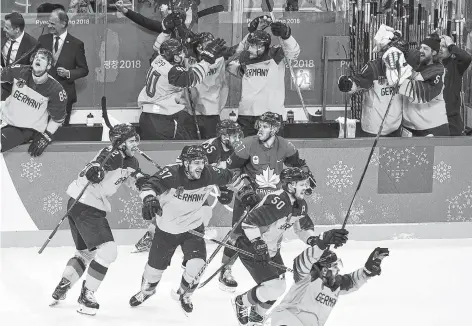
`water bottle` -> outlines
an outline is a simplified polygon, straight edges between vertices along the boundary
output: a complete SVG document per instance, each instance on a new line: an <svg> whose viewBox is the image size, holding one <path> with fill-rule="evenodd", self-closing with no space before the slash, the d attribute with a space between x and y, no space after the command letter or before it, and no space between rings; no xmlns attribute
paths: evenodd
<svg viewBox="0 0 472 326"><path fill-rule="evenodd" d="M90 113L87 115L86 124L89 127L93 127L94 123L93 118L94 120L94 115L93 117L92 113Z"/></svg>
<svg viewBox="0 0 472 326"><path fill-rule="evenodd" d="M287 113L287 122L291 124L292 123L294 123L294 112L291 110L290 109Z"/></svg>
<svg viewBox="0 0 472 326"><path fill-rule="evenodd" d="M237 121L237 116L235 112L234 113L234 109L229 115L229 119L235 122Z"/></svg>

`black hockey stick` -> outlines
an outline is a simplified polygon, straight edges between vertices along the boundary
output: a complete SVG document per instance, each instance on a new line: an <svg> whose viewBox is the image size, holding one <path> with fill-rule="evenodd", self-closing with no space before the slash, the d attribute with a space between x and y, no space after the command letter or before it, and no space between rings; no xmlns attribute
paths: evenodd
<svg viewBox="0 0 472 326"><path fill-rule="evenodd" d="M238 256L237 252L236 254L235 254L231 257L229 261L223 264L211 275L204 281L199 283L198 289L203 287L207 284L218 274L227 266L234 263Z"/></svg>
<svg viewBox="0 0 472 326"><path fill-rule="evenodd" d="M224 6L222 5L216 5L214 6L200 10L197 14L197 17L200 18L213 14L214 14L225 11L224 10Z"/></svg>
<svg viewBox="0 0 472 326"><path fill-rule="evenodd" d="M233 250L241 254L251 258L255 258L255 255L252 253L244 250L232 245L223 242L215 239L205 237L205 235L197 231L193 230L189 230L188 232L194 235L221 245L225 247ZM268 261L267 264L268 264L282 270L286 272L293 272L293 270L292 269L280 264L276 263L272 261Z"/></svg>
<svg viewBox="0 0 472 326"><path fill-rule="evenodd" d="M194 285L196 281L198 281L205 271L208 266L223 246L223 244L219 244L217 248L215 249L211 255L206 261L204 265L193 279L191 283L190 283L185 291L181 294L180 293L180 298L183 298L193 286ZM248 205L248 207L246 207L246 211L240 219L225 236L221 241L222 243L226 243L236 229L243 221L247 216L249 212L250 209Z"/></svg>
<svg viewBox="0 0 472 326"><path fill-rule="evenodd" d="M192 96L191 91L191 90L187 88L186 91L189 98L189 105L191 109L193 118L197 133L198 139L201 140L201 134L197 119L195 107L191 97Z"/></svg>

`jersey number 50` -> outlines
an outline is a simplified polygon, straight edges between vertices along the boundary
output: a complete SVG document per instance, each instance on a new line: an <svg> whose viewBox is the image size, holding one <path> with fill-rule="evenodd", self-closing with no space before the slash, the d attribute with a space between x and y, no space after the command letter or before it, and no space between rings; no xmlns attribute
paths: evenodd
<svg viewBox="0 0 472 326"><path fill-rule="evenodd" d="M156 85L158 80L161 75L156 71L152 68L150 68L146 76L146 88L145 88L147 96L151 98L154 97L156 90Z"/></svg>

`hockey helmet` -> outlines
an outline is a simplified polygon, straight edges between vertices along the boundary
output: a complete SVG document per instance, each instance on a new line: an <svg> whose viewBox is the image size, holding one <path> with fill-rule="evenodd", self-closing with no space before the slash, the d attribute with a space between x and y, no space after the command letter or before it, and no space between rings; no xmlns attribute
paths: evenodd
<svg viewBox="0 0 472 326"><path fill-rule="evenodd" d="M205 164L209 163L208 162L208 159L206 154L202 146L200 145L186 145L182 150L181 155L180 153L179 159L183 162L185 161L190 162L201 159L205 160Z"/></svg>
<svg viewBox="0 0 472 326"><path fill-rule="evenodd" d="M267 50L269 47L271 43L271 38L270 34L262 30L257 30L251 33L250 33L247 39L247 43L250 45L260 46L264 46Z"/></svg>
<svg viewBox="0 0 472 326"><path fill-rule="evenodd" d="M48 64L53 65L54 63L54 58L52 52L44 48L39 48L30 58L30 63L32 64L37 56L39 55L43 55L47 58L48 62Z"/></svg>
<svg viewBox="0 0 472 326"><path fill-rule="evenodd" d="M282 119L281 115L278 114L273 112L265 112L265 113L261 115L255 124L255 129L259 129L260 125L260 123L265 122L269 124L269 125L273 127L280 128Z"/></svg>
<svg viewBox="0 0 472 326"><path fill-rule="evenodd" d="M111 142L113 147L119 146L129 139L129 138L136 137L136 140L139 141L139 136L136 131L136 130L131 124L127 123L123 123L121 124L115 125L109 132L109 138Z"/></svg>
<svg viewBox="0 0 472 326"><path fill-rule="evenodd" d="M337 289L340 284L340 280L338 275L341 267L343 266L341 261L333 251L326 249L323 253L317 262L312 266L311 272L312 280L318 277L322 280L323 284L328 287L333 291Z"/></svg>
<svg viewBox="0 0 472 326"><path fill-rule="evenodd" d="M174 62L174 56L177 55L177 56L181 55L184 50L184 47L180 41L176 39L171 38L171 39L165 41L161 44L160 51L161 56L165 59L170 62Z"/></svg>
<svg viewBox="0 0 472 326"><path fill-rule="evenodd" d="M234 121L229 119L225 119L218 122L216 129L217 136L220 137L223 135L231 135L235 134L240 136L241 137L244 135L240 126L237 122Z"/></svg>
<svg viewBox="0 0 472 326"><path fill-rule="evenodd" d="M292 182L296 182L306 180L310 177L309 176L302 168L296 167L288 167L284 169L283 169L280 175L280 180L283 186L285 186L289 183Z"/></svg>

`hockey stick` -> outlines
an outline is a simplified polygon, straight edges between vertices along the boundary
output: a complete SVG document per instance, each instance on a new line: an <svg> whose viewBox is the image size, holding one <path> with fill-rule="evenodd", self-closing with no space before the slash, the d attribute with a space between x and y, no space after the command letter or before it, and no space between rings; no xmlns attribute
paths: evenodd
<svg viewBox="0 0 472 326"><path fill-rule="evenodd" d="M225 247L233 250L241 254L251 258L255 258L254 254L250 252L248 252L235 246L228 244L218 240L206 237L205 235L197 231L193 230L189 230L188 232L194 235L221 245ZM293 272L293 270L292 269L280 264L276 263L272 261L268 261L267 264L268 264L282 270L286 272Z"/></svg>
<svg viewBox="0 0 472 326"><path fill-rule="evenodd" d="M224 10L224 6L222 5L216 5L214 6L200 10L197 14L197 17L200 18L213 14L214 14L225 11Z"/></svg>
<svg viewBox="0 0 472 326"><path fill-rule="evenodd" d="M291 60L289 59L284 55L284 60L289 69L292 81L296 88L297 92L298 95L301 102L304 113L308 121L310 121L310 115L306 107L300 88L296 80L296 77L291 64ZM275 16L273 12L273 8L271 5L269 0L265 0L267 6L270 14L270 16L273 22L275 22ZM278 37L278 40L282 47L282 41L281 37Z"/></svg>
<svg viewBox="0 0 472 326"><path fill-rule="evenodd" d="M80 199L83 195L86 190L92 182L88 181L74 201L73 203L63 216L49 236L40 249L39 248L38 254L41 254L52 239L65 219L69 214L70 212ZM113 146L110 152L105 158L100 165L102 169L106 162L110 159L114 152L123 142L120 143Z"/></svg>
<svg viewBox="0 0 472 326"><path fill-rule="evenodd" d="M204 281L199 283L198 289L203 287L207 284L219 273L227 266L234 263L238 256L237 252L236 254L235 254L231 257L229 261L223 264L211 275Z"/></svg>
<svg viewBox="0 0 472 326"><path fill-rule="evenodd" d="M192 100L191 96L192 96L190 89L187 88L186 91L189 98L189 105L191 109L197 133L198 139L201 140L201 134L197 119L195 107Z"/></svg>
<svg viewBox="0 0 472 326"><path fill-rule="evenodd" d="M193 279L191 283L190 283L185 291L179 296L183 298L193 286L197 280L201 279L200 278L203 274L208 266L223 246L223 244L219 244L217 248L215 249L211 255L206 261L204 265ZM222 243L226 243L236 229L243 221L247 216L250 210L249 206L245 208L247 209L243 215L240 219L225 236L221 241Z"/></svg>

